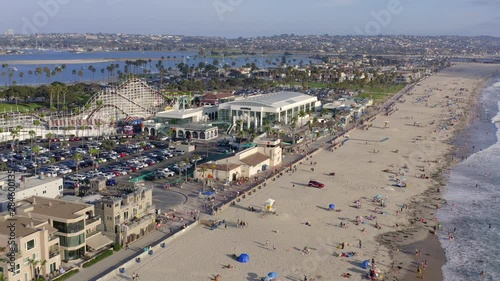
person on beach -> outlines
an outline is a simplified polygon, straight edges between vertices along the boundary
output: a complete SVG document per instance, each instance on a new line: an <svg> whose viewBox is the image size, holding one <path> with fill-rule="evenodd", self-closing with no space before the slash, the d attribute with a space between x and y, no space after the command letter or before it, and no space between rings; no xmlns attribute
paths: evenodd
<svg viewBox="0 0 500 281"><path fill-rule="evenodd" d="M416 276L417 278L424 279L423 275L423 271L421 266L419 265L417 269L417 276Z"/></svg>

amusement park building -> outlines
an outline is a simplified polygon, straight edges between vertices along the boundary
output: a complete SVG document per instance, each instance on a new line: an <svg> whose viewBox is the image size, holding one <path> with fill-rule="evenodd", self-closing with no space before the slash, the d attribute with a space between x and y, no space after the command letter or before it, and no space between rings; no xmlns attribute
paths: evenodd
<svg viewBox="0 0 500 281"><path fill-rule="evenodd" d="M216 138L218 135L218 127L214 126L210 123L218 108L214 106L204 106L204 107L182 110L175 110L160 112L155 115L155 123L151 123L145 122L145 131L151 133L152 128L166 135L177 138L183 138L205 140Z"/></svg>
<svg viewBox="0 0 500 281"><path fill-rule="evenodd" d="M224 103L219 105L218 116L218 121L227 122L235 125L238 120L243 120L243 127L247 129L252 128L262 128L266 123L271 124L278 122L285 124L290 123L293 117L297 117L302 110L303 112L314 111L320 107L320 103L315 96L311 96L295 92L289 92L285 91L249 97L232 102Z"/></svg>

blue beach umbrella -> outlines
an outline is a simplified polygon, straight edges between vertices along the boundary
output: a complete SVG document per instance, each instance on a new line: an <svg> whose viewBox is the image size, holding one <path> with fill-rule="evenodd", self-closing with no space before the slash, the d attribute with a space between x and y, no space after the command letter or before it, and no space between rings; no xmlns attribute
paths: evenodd
<svg viewBox="0 0 500 281"><path fill-rule="evenodd" d="M367 269L370 265L370 261L368 260L366 260L362 262L361 266L363 269Z"/></svg>
<svg viewBox="0 0 500 281"><path fill-rule="evenodd" d="M248 254L244 253L240 255L237 260L239 261L237 262L244 263L248 263L250 259L250 256Z"/></svg>
<svg viewBox="0 0 500 281"><path fill-rule="evenodd" d="M330 204L329 207L330 211L331 210L335 209L335 204Z"/></svg>
<svg viewBox="0 0 500 281"><path fill-rule="evenodd" d="M278 277L278 273L276 272L270 272L269 274L268 272L268 277L271 278L277 278Z"/></svg>

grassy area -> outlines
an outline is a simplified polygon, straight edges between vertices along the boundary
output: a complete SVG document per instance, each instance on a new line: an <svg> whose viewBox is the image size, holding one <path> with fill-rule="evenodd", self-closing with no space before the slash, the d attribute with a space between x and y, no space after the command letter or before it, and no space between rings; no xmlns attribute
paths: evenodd
<svg viewBox="0 0 500 281"><path fill-rule="evenodd" d="M358 97L365 98L369 98L373 99L375 103L384 102L390 98L392 96L402 90L405 86L406 85L402 85L398 84L399 85L380 85L373 87L367 87L363 89L363 93L359 93ZM362 90L360 89L358 88L358 90Z"/></svg>
<svg viewBox="0 0 500 281"><path fill-rule="evenodd" d="M108 249L91 260L83 264L83 268L86 268L91 266L108 257L112 255L115 252L111 249Z"/></svg>
<svg viewBox="0 0 500 281"><path fill-rule="evenodd" d="M54 279L51 280L55 281L62 281L68 279L79 272L79 270L77 269L73 270L72 270Z"/></svg>
<svg viewBox="0 0 500 281"><path fill-rule="evenodd" d="M40 104L34 103L19 103L16 105L17 104L5 103L0 103L0 112L22 111L30 111L38 109L42 107Z"/></svg>
<svg viewBox="0 0 500 281"><path fill-rule="evenodd" d="M382 84L373 86L367 85L359 85L347 86L348 89L353 91L358 90L362 90L369 93L376 94L391 94L396 93L403 89L406 85L404 84L389 84L385 85Z"/></svg>

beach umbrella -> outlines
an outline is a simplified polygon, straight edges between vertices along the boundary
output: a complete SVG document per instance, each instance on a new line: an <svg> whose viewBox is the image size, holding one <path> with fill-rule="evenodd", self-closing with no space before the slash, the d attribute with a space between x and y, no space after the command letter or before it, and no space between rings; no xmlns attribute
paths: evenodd
<svg viewBox="0 0 500 281"><path fill-rule="evenodd" d="M244 263L248 263L250 259L250 256L248 254L244 253L240 255L237 260L239 261L237 262Z"/></svg>
<svg viewBox="0 0 500 281"><path fill-rule="evenodd" d="M377 199L381 199L383 197L380 195L376 195L375 198Z"/></svg>
<svg viewBox="0 0 500 281"><path fill-rule="evenodd" d="M335 209L335 204L330 204L329 207L330 211L331 210Z"/></svg>
<svg viewBox="0 0 500 281"><path fill-rule="evenodd" d="M361 266L363 269L367 269L370 265L370 261L368 260L366 260L362 262Z"/></svg>
<svg viewBox="0 0 500 281"><path fill-rule="evenodd" d="M269 278L273 278L273 279L278 277L278 273L276 272L269 272L268 275Z"/></svg>

